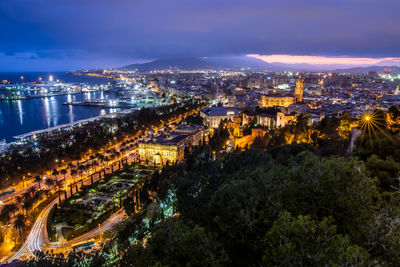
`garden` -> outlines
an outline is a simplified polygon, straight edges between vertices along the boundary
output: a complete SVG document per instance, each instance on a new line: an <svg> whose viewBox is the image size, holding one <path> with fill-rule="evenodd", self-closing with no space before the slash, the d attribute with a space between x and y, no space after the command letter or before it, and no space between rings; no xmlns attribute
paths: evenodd
<svg viewBox="0 0 400 267"><path fill-rule="evenodd" d="M89 186L85 186L81 191L76 193L66 200L61 203L61 206L54 208L49 215L48 224L48 232L50 240L56 240L60 238L70 240L94 229L122 207L123 199L145 180L153 170L140 167L128 166L112 174L108 175L104 178Z"/></svg>

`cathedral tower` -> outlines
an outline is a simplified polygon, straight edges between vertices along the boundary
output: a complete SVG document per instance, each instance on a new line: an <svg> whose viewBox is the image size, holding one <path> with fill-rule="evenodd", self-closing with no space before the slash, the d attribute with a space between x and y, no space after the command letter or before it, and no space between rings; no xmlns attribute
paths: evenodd
<svg viewBox="0 0 400 267"><path fill-rule="evenodd" d="M299 77L296 83L295 91L294 95L296 99L296 102L299 103L303 101L303 79L300 77Z"/></svg>

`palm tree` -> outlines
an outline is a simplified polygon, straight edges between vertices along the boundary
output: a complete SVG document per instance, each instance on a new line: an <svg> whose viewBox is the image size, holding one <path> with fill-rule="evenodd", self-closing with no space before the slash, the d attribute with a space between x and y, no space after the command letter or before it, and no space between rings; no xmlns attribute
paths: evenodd
<svg viewBox="0 0 400 267"><path fill-rule="evenodd" d="M59 172L63 175L64 179L65 181L65 177L67 173L67 169L63 169Z"/></svg>
<svg viewBox="0 0 400 267"><path fill-rule="evenodd" d="M30 198L31 197L30 192L26 192L24 193L23 194L23 201L22 202L26 201L25 200Z"/></svg>
<svg viewBox="0 0 400 267"><path fill-rule="evenodd" d="M38 185L38 186L40 190L40 183L42 180L40 176L35 176L34 179L36 183L37 181Z"/></svg>
<svg viewBox="0 0 400 267"><path fill-rule="evenodd" d="M54 186L56 186L58 190L62 190L61 189L65 181L64 182L61 180L57 181L56 180L56 185Z"/></svg>
<svg viewBox="0 0 400 267"><path fill-rule="evenodd" d="M33 206L34 202L34 199L32 198L27 198L29 199L25 199L22 207L25 210L26 214L27 216L29 211Z"/></svg>
<svg viewBox="0 0 400 267"><path fill-rule="evenodd" d="M14 215L14 214L18 209L18 207L13 203L8 204L4 205L4 206L1 212L2 215L8 215L10 217L11 217L10 215Z"/></svg>
<svg viewBox="0 0 400 267"><path fill-rule="evenodd" d="M83 183L84 179L83 181L83 176L82 175L80 179L81 185L81 189L84 185Z"/></svg>
<svg viewBox="0 0 400 267"><path fill-rule="evenodd" d="M97 170L98 161L97 160L93 160L92 165L94 168L95 173Z"/></svg>
<svg viewBox="0 0 400 267"><path fill-rule="evenodd" d="M8 225L10 220L10 218L4 215L0 214L0 224L4 226L4 225Z"/></svg>
<svg viewBox="0 0 400 267"><path fill-rule="evenodd" d="M62 191L64 190L59 190L55 193L58 194L59 202L60 207L61 205L61 194L65 193Z"/></svg>
<svg viewBox="0 0 400 267"><path fill-rule="evenodd" d="M39 199L42 194L44 193L46 196L47 199L49 196L49 192L51 191L47 190L42 190L37 193L40 193L36 195L38 195L37 198Z"/></svg>
<svg viewBox="0 0 400 267"><path fill-rule="evenodd" d="M16 201L20 206L23 202L23 197L19 195L19 196L16 197Z"/></svg>
<svg viewBox="0 0 400 267"><path fill-rule="evenodd" d="M83 173L84 171L85 173L86 167L85 165L79 165L78 167L79 175L81 176Z"/></svg>
<svg viewBox="0 0 400 267"><path fill-rule="evenodd" d="M41 199L43 195L45 192L45 190L40 190L36 192L32 198L31 197L33 204L32 202L32 207L34 203L35 202Z"/></svg>
<svg viewBox="0 0 400 267"><path fill-rule="evenodd" d="M79 181L81 182L81 187L83 187L83 174L86 170L87 169L87 165L80 165L78 168L80 174L79 179L80 177Z"/></svg>
<svg viewBox="0 0 400 267"><path fill-rule="evenodd" d="M73 168L74 166L70 161L67 166L68 166L69 169Z"/></svg>
<svg viewBox="0 0 400 267"><path fill-rule="evenodd" d="M90 158L92 164L95 158L95 155L91 155Z"/></svg>
<svg viewBox="0 0 400 267"><path fill-rule="evenodd" d="M102 166L104 166L105 156L101 154L102 155L99 155L98 159L99 159L101 167Z"/></svg>
<svg viewBox="0 0 400 267"><path fill-rule="evenodd" d="M15 229L19 231L19 234L21 242L23 241L23 231L25 227L25 216L21 213L17 215L16 219L13 224Z"/></svg>
<svg viewBox="0 0 400 267"><path fill-rule="evenodd" d="M46 185L47 187L48 185L49 190L53 185L54 187L55 181L52 179L46 179L45 183ZM56 181L57 183L57 178Z"/></svg>
<svg viewBox="0 0 400 267"><path fill-rule="evenodd" d="M9 224L11 218L10 218L9 214L6 214L0 213L0 221L2 225L6 225Z"/></svg>
<svg viewBox="0 0 400 267"><path fill-rule="evenodd" d="M33 197L36 191L35 186L34 188L33 186L29 188L27 192L30 197L30 193L32 196ZM26 195L24 193L24 195L26 199Z"/></svg>
<svg viewBox="0 0 400 267"><path fill-rule="evenodd" d="M75 179L77 174L77 170L76 169L72 169L70 172L70 174L73 178L75 183Z"/></svg>
<svg viewBox="0 0 400 267"><path fill-rule="evenodd" d="M57 175L59 175L59 173L55 168L52 173L52 174L55 178L56 182L57 180Z"/></svg>
<svg viewBox="0 0 400 267"><path fill-rule="evenodd" d="M0 231L0 242L1 244L4 240L5 235L6 231L6 228L4 226L8 225L9 223L10 218L6 216L0 214L0 226L1 224Z"/></svg>

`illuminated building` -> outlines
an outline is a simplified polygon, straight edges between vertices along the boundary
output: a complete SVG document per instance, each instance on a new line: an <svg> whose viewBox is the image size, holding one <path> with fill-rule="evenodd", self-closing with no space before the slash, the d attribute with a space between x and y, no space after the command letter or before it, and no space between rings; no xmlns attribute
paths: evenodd
<svg viewBox="0 0 400 267"><path fill-rule="evenodd" d="M294 95L263 95L261 96L260 107L272 107L276 106L287 107L292 104L299 103L303 102L303 79L299 78L296 83L296 85Z"/></svg>
<svg viewBox="0 0 400 267"><path fill-rule="evenodd" d="M400 95L400 85L398 85L395 90L394 95Z"/></svg>
<svg viewBox="0 0 400 267"><path fill-rule="evenodd" d="M257 115L257 125L264 126L262 127L266 127L269 129L273 129L283 127L292 121L296 120L296 116L297 117L295 113L286 114L282 112L278 112L274 115L270 114L261 114Z"/></svg>
<svg viewBox="0 0 400 267"><path fill-rule="evenodd" d="M295 97L291 96L271 95L262 95L261 97L260 106L263 107L271 107L278 106L287 107L292 104L296 103Z"/></svg>
<svg viewBox="0 0 400 267"><path fill-rule="evenodd" d="M256 119L256 114L254 114L247 112L243 112L242 126L243 125L245 125L250 123Z"/></svg>
<svg viewBox="0 0 400 267"><path fill-rule="evenodd" d="M140 159L141 163L150 163L156 165L163 165L169 163L173 164L183 159L184 153L184 146L178 142L173 142L176 141L172 139L170 143L166 142L160 142L160 141L144 143L139 143L139 151Z"/></svg>
<svg viewBox="0 0 400 267"><path fill-rule="evenodd" d="M257 116L257 124L261 126L266 127L269 129L275 129L276 127L277 117L276 115L266 114L260 114L258 115Z"/></svg>
<svg viewBox="0 0 400 267"><path fill-rule="evenodd" d="M295 89L295 93L294 95L296 102L296 103L300 103L303 102L303 81L300 76L299 80L298 78L297 80Z"/></svg>
<svg viewBox="0 0 400 267"><path fill-rule="evenodd" d="M205 108L200 111L200 115L203 119L206 126L212 128L218 128L220 122L224 120L228 120L233 121L235 117L239 116L240 109L233 107L209 107Z"/></svg>
<svg viewBox="0 0 400 267"><path fill-rule="evenodd" d="M151 139L147 141L143 141L139 142L139 154L141 163L151 164L156 165L160 165L173 164L180 161L184 158L184 151L185 147L193 146L201 144L203 136L203 131L201 128L193 126L182 126L177 127L174 132L167 135L161 135Z"/></svg>
<svg viewBox="0 0 400 267"><path fill-rule="evenodd" d="M238 148L243 149L247 147L250 147L254 142L255 138L259 137L263 137L267 133L265 129L252 128L251 131L252 129L251 135L247 135L239 138L235 138L235 147Z"/></svg>
<svg viewBox="0 0 400 267"><path fill-rule="evenodd" d="M296 120L297 115L293 113L291 114L285 114L281 112L278 112L276 116L276 127L278 128L283 127L287 124L291 122Z"/></svg>

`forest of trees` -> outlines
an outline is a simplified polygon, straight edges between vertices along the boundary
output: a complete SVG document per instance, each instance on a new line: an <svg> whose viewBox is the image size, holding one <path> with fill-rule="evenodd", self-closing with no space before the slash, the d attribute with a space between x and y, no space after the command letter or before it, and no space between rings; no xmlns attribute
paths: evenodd
<svg viewBox="0 0 400 267"><path fill-rule="evenodd" d="M39 253L35 259L26 264L33 266L69 266L83 260L88 266L112 265L117 266L371 266L397 266L400 259L400 164L400 140L397 129L400 111L396 108L381 116L383 120L375 134L362 136L351 154L346 153L350 138L342 129L346 116L325 120L318 126L305 126L300 118L297 124L274 132L248 150L218 155L214 161L211 146L205 145L193 149L182 164L164 167L160 173L156 172L144 186L155 195L156 202L152 202L149 195L140 196L148 199L147 211L134 214L114 231L114 237L99 251L90 254L72 253L66 259L50 254ZM315 141L285 143L286 138L279 138L288 130L296 137L303 136L299 140L305 140L308 136ZM162 205L170 201L173 196L174 215L166 218Z"/></svg>

